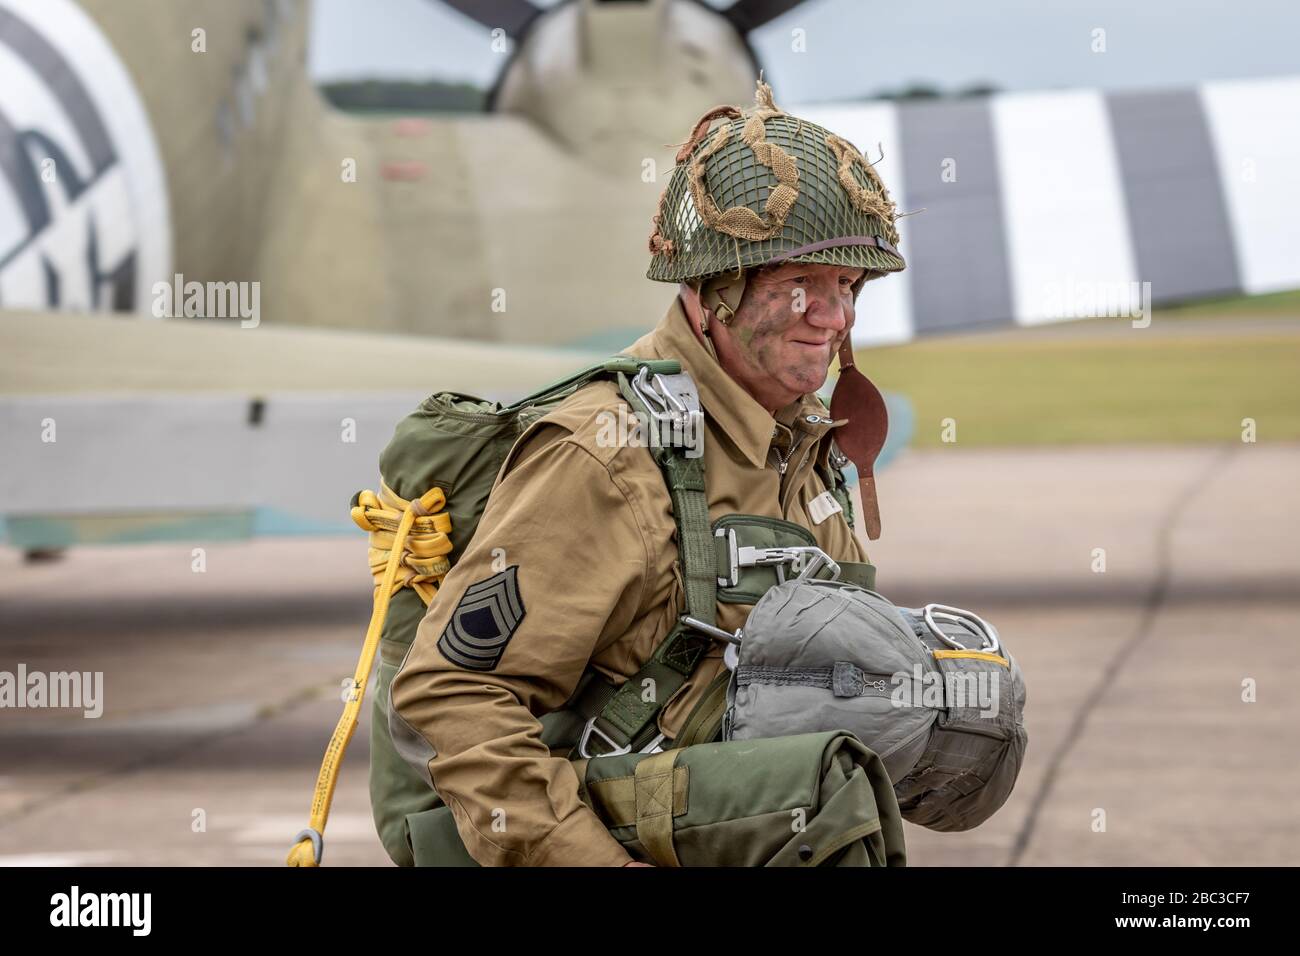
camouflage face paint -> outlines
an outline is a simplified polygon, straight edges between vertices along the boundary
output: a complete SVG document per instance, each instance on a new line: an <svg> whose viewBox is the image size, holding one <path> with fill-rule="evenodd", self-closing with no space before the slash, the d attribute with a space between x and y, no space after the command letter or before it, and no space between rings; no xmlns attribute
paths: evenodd
<svg viewBox="0 0 1300 956"><path fill-rule="evenodd" d="M736 316L728 328L739 360L744 366L738 377L749 382L768 380L797 395L815 391L824 384L830 362L853 322L852 282L861 272L836 266L793 264L751 275ZM796 302L804 304L804 311L796 309Z"/></svg>

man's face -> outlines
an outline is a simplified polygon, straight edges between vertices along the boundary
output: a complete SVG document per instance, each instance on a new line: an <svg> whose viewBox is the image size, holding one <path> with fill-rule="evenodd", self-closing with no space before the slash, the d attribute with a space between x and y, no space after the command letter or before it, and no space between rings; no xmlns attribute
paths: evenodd
<svg viewBox="0 0 1300 956"><path fill-rule="evenodd" d="M709 329L724 368L770 410L781 407L803 394L815 391L824 384L830 362L849 333L854 321L853 284L863 275L864 269L820 264L786 263L776 267L757 270L748 277L742 301L729 326Z"/></svg>

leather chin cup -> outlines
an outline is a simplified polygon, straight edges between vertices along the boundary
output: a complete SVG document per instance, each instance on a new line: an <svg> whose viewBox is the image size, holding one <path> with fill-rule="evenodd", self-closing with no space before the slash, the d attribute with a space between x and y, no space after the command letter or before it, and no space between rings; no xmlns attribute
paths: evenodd
<svg viewBox="0 0 1300 956"><path fill-rule="evenodd" d="M846 338L839 351L840 371L830 404L831 418L849 420L835 432L835 445L857 466L866 530L869 539L874 540L880 536L880 516L873 471L875 461L885 442L888 430L888 414L884 399L877 387L855 367L850 338Z"/></svg>

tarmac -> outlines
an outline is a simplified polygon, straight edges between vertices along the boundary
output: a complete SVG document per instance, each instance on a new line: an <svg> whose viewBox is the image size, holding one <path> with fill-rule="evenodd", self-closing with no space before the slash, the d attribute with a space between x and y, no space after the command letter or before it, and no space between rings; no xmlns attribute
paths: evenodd
<svg viewBox="0 0 1300 956"><path fill-rule="evenodd" d="M878 477L885 535L869 547L881 591L900 604L945 603L969 607L993 622L1026 675L1029 746L1016 791L994 818L968 833L940 833L907 826L910 865L1294 865L1299 863L1300 721L1300 444L1230 445L908 450ZM0 865L279 865L306 818L321 754L341 710L340 683L353 669L369 612L370 589L362 534L356 536L72 549L59 560L28 563L13 549L0 549L0 670L103 672L103 715L89 720L78 710L0 709ZM371 824L367 788L368 704L346 760L326 834L325 865L390 865ZM195 571L195 547L204 547L205 571Z"/></svg>

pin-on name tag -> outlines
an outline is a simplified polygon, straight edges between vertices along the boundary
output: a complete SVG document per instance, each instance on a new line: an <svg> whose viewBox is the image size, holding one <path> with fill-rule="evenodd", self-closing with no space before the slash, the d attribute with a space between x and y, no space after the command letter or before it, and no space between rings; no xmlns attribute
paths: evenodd
<svg viewBox="0 0 1300 956"><path fill-rule="evenodd" d="M814 523L818 525L834 514L842 512L842 508L831 492L827 491L819 495L810 501L808 507L808 512Z"/></svg>

